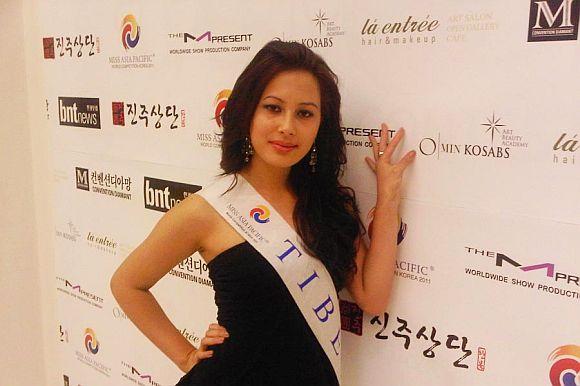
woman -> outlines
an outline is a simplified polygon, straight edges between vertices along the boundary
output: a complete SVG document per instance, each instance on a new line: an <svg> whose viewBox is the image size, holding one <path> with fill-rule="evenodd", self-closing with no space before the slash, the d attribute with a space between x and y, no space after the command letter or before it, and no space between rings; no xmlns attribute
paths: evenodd
<svg viewBox="0 0 580 386"><path fill-rule="evenodd" d="M338 314L331 303L337 292L346 287L359 306L367 313L376 314L386 309L393 277L399 222L400 185L404 171L416 155L412 150L395 163L390 158L403 137L403 128L398 131L391 142L387 141L387 126L382 124L380 143L372 136L373 156L365 159L377 177L377 202L374 214L373 235L368 249L360 239L364 231L352 189L341 186L338 181L346 161L345 142L340 125L340 97L335 76L323 59L301 44L271 41L259 51L237 80L223 114L222 160L223 178L230 178L223 197L235 197L239 189L247 189L268 205L250 213L258 223L247 225L252 232L270 219L264 209L271 208L273 218L288 232L297 234L305 257L295 260L323 266L294 289L277 265L287 255L279 254L269 261L254 238L236 228L225 213L220 213L209 193L191 195L165 214L147 238L126 259L111 278L111 289L120 306L140 330L185 373L177 385L335 385L340 383L340 369L332 355L339 355L339 332L330 346L313 323L325 322ZM219 324L211 324L197 349L179 333L148 290L175 265L196 251L206 260L214 286ZM331 296L309 316L299 296L315 277L322 283L324 277L330 278Z"/></svg>

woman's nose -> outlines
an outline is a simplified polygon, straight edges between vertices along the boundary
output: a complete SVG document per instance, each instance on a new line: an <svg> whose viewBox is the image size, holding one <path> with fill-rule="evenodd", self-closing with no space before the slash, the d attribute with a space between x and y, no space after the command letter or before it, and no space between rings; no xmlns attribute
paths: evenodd
<svg viewBox="0 0 580 386"><path fill-rule="evenodd" d="M294 119L292 115L293 114L287 113L282 118L281 122L279 123L278 130L280 133L288 135L295 135Z"/></svg>

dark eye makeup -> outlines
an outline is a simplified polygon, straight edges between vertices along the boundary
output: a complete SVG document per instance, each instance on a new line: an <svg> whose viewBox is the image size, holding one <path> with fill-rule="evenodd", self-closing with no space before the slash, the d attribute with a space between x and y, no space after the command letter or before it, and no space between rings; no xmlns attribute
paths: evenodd
<svg viewBox="0 0 580 386"><path fill-rule="evenodd" d="M265 104L262 106L266 109L274 112L278 112L280 109L278 105L270 104ZM307 110L301 110L297 113L300 115L305 118L308 118L314 115L311 111Z"/></svg>

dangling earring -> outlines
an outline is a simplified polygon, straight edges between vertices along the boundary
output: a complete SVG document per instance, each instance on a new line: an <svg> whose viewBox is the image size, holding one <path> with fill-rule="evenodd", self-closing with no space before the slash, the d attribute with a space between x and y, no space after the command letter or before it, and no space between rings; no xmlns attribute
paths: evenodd
<svg viewBox="0 0 580 386"><path fill-rule="evenodd" d="M313 174L316 170L315 165L316 167L317 161L317 152L316 145L313 145L313 147L311 151L309 164L311 167L311 171Z"/></svg>
<svg viewBox="0 0 580 386"><path fill-rule="evenodd" d="M249 157L254 154L254 151L249 138L247 135L245 138L244 146L243 147L242 152L245 157L244 159L245 163L248 163L249 161Z"/></svg>

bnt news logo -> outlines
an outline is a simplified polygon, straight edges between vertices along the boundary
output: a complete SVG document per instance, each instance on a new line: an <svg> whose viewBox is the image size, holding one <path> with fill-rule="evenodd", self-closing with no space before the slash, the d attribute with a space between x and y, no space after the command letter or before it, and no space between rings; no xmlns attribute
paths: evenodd
<svg viewBox="0 0 580 386"><path fill-rule="evenodd" d="M577 40L580 9L580 0L542 0L544 1L531 0L528 35L528 42L545 41Z"/></svg>

